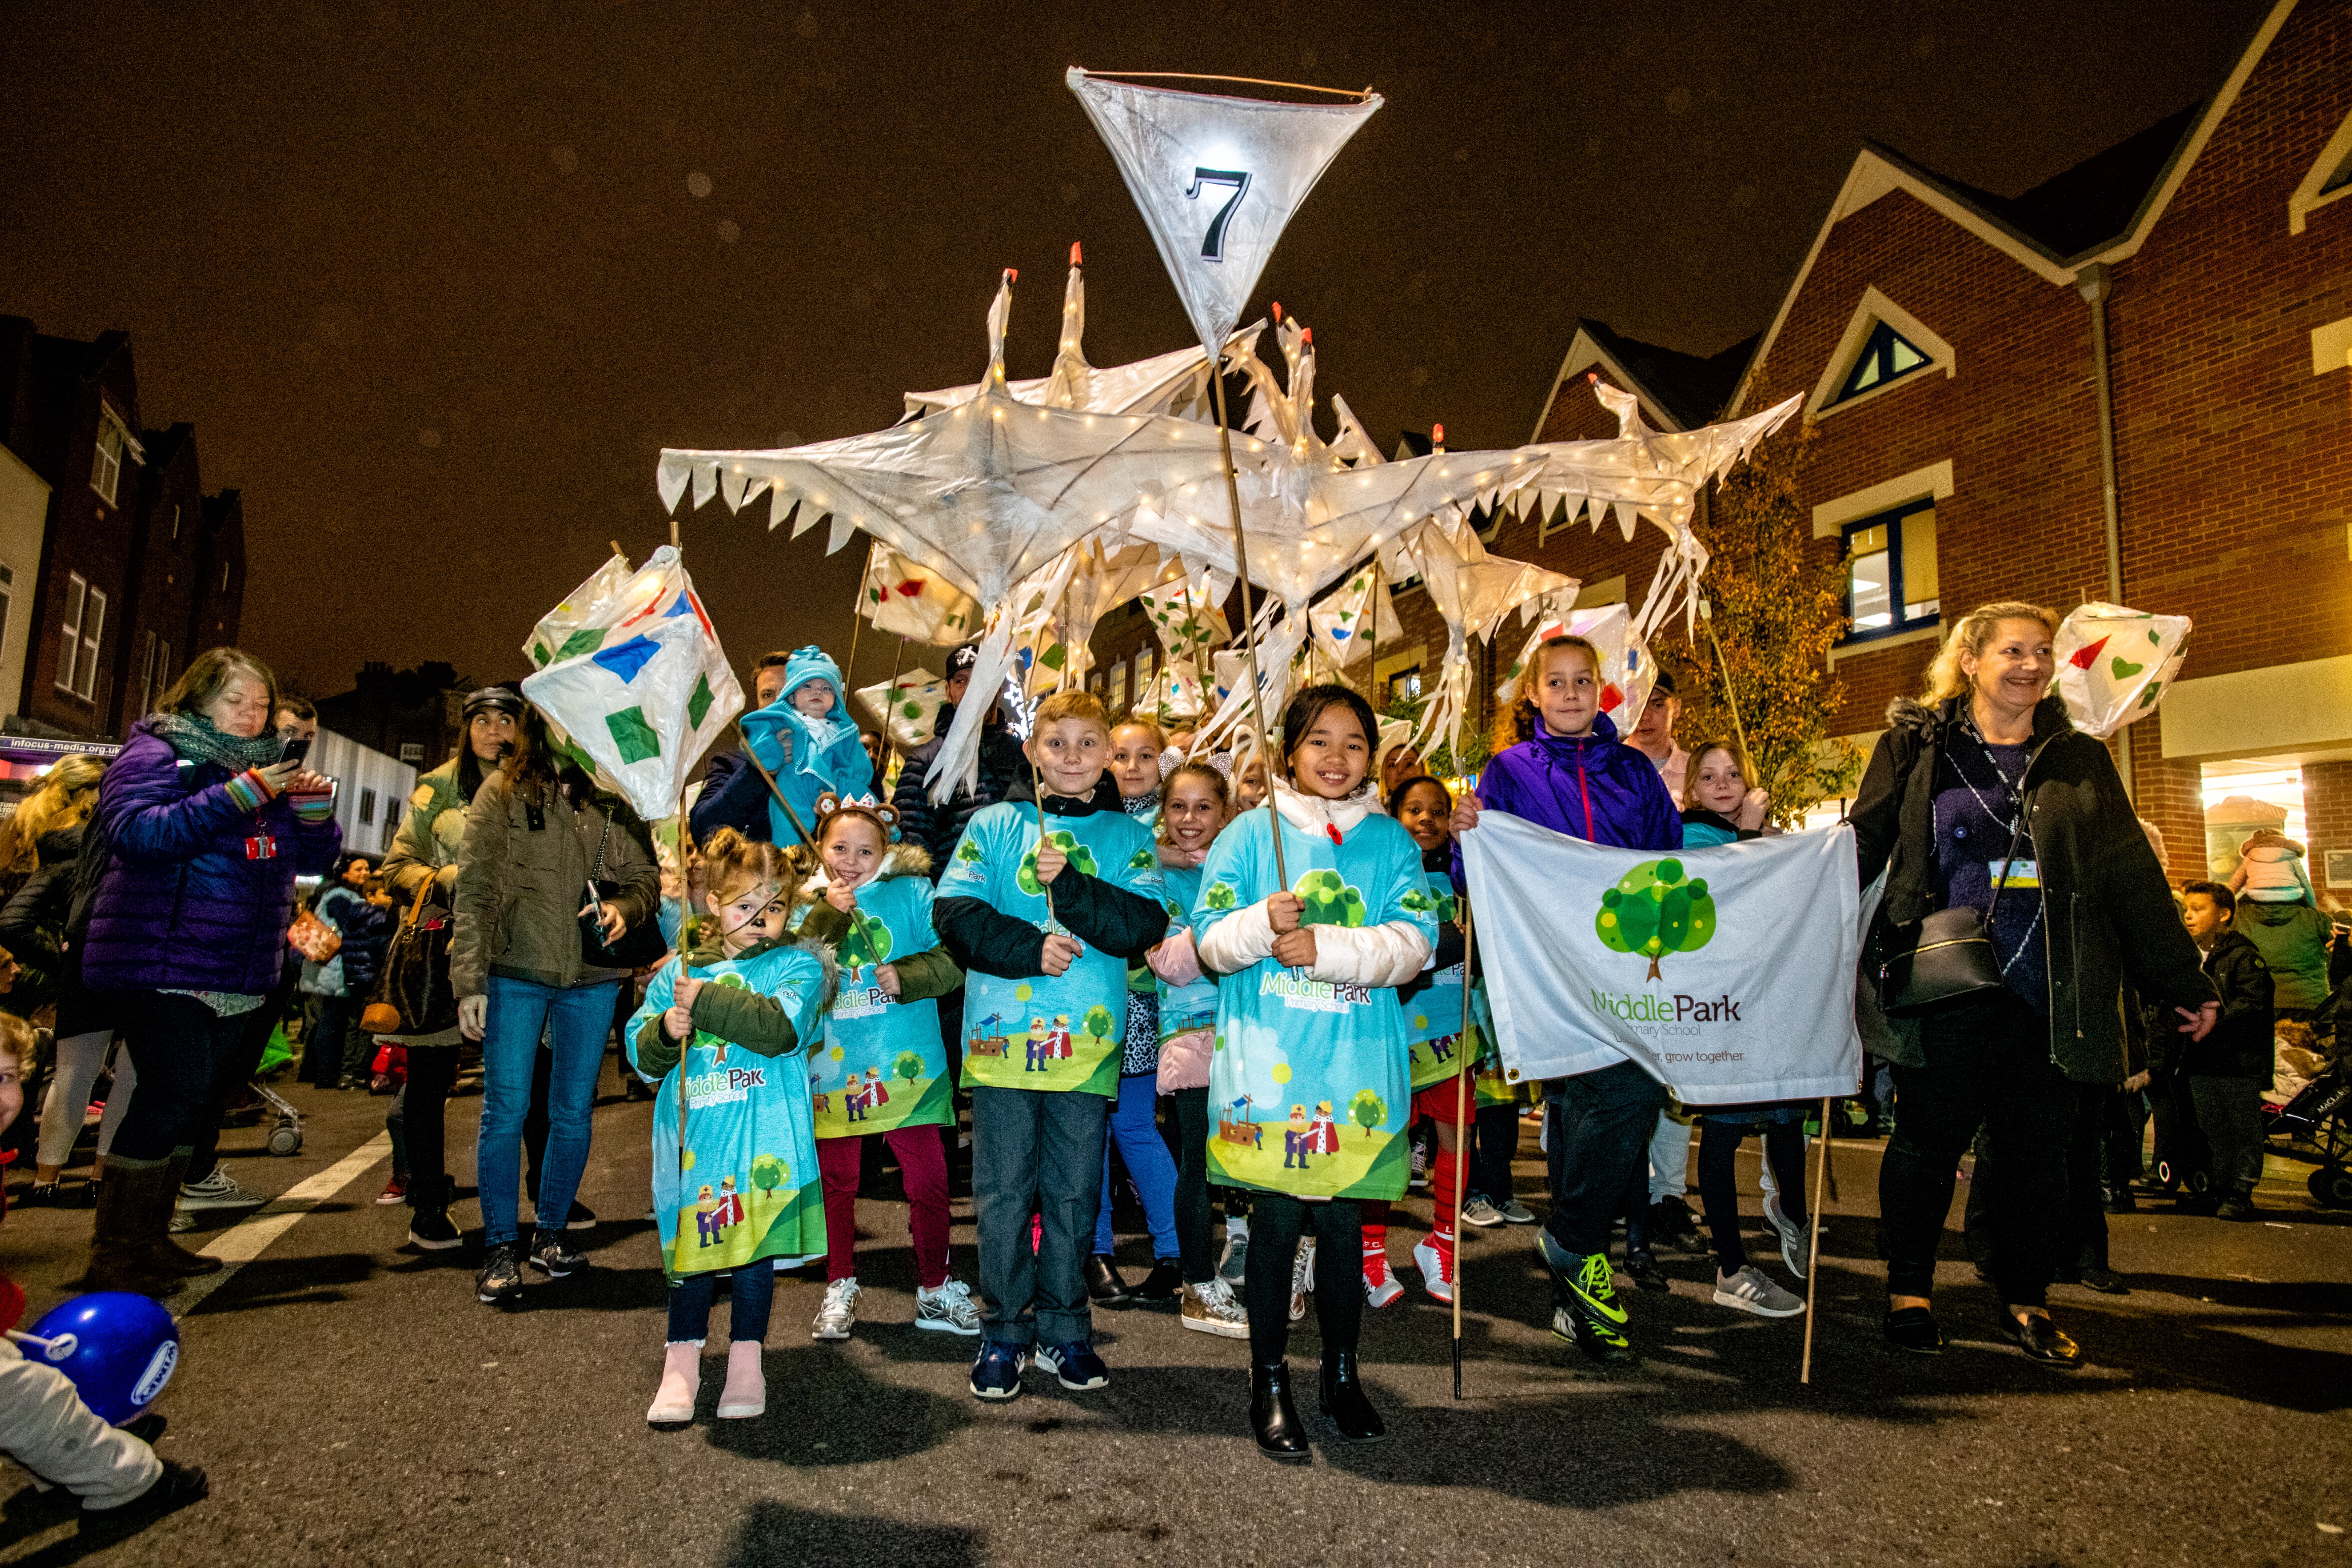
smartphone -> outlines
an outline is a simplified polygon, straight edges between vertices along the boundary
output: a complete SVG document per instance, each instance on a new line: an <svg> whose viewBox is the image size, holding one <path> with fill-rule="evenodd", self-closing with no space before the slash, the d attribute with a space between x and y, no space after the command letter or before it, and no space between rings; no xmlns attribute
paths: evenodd
<svg viewBox="0 0 2352 1568"><path fill-rule="evenodd" d="M300 763L306 760L310 745L310 740L297 736L289 736L285 739L279 762Z"/></svg>

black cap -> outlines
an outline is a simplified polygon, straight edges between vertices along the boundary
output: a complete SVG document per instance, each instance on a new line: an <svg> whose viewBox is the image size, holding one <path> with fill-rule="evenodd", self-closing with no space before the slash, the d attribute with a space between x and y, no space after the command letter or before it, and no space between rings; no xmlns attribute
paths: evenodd
<svg viewBox="0 0 2352 1568"><path fill-rule="evenodd" d="M468 723L476 713L485 711L499 712L517 719L522 717L526 705L525 700L515 689L504 686L495 686L475 690L465 699L461 711L461 722Z"/></svg>
<svg viewBox="0 0 2352 1568"><path fill-rule="evenodd" d="M1656 673L1654 684L1654 690L1663 693L1669 697L1677 696L1676 686L1671 674L1662 664L1656 668Z"/></svg>
<svg viewBox="0 0 2352 1568"><path fill-rule="evenodd" d="M946 678L951 679L958 674L966 673L975 668L979 660L979 642L973 641L960 646L950 651L946 660Z"/></svg>

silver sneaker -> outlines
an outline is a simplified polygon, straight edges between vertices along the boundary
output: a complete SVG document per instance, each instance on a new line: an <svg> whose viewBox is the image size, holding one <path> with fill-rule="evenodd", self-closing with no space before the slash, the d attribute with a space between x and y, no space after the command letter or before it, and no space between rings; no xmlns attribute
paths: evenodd
<svg viewBox="0 0 2352 1568"><path fill-rule="evenodd" d="M268 1201L267 1197L245 1188L221 1166L217 1166L200 1183L181 1184L177 1206L191 1212L213 1209L259 1205Z"/></svg>
<svg viewBox="0 0 2352 1568"><path fill-rule="evenodd" d="M1777 1235L1784 1262L1795 1278L1801 1280L1807 1278L1806 1261L1810 1247L1809 1227L1804 1224L1791 1220L1783 1209L1779 1194L1775 1191L1764 1199L1765 1215Z"/></svg>
<svg viewBox="0 0 2352 1568"><path fill-rule="evenodd" d="M1505 1215L1482 1195L1469 1199L1464 1205L1460 1215L1465 1224L1484 1228L1505 1224Z"/></svg>
<svg viewBox="0 0 2352 1568"><path fill-rule="evenodd" d="M950 1279L936 1288L919 1288L916 1294L917 1307L915 1328L970 1336L979 1336L982 1327L980 1310L972 1297L969 1284Z"/></svg>
<svg viewBox="0 0 2352 1568"><path fill-rule="evenodd" d="M812 1339L821 1341L845 1341L850 1337L856 1318L856 1305L861 1291L855 1277L830 1282L813 1323Z"/></svg>
<svg viewBox="0 0 2352 1568"><path fill-rule="evenodd" d="M1316 1243L1312 1238L1302 1239L1295 1257L1292 1290L1289 1306L1289 1321L1294 1323L1303 1321L1306 1315L1307 1295L1313 1288Z"/></svg>
<svg viewBox="0 0 2352 1568"><path fill-rule="evenodd" d="M1506 1200L1500 1210L1503 1218L1510 1225L1528 1225L1535 1223L1537 1216L1520 1201L1515 1197Z"/></svg>
<svg viewBox="0 0 2352 1568"><path fill-rule="evenodd" d="M1179 1321L1186 1329L1234 1339L1248 1338L1247 1312L1222 1279L1213 1279L1202 1285L1186 1284L1182 1289Z"/></svg>
<svg viewBox="0 0 2352 1568"><path fill-rule="evenodd" d="M1804 1300L1779 1286L1752 1265L1746 1265L1733 1277L1717 1276L1713 1299L1716 1304L1769 1318L1787 1318L1804 1311Z"/></svg>

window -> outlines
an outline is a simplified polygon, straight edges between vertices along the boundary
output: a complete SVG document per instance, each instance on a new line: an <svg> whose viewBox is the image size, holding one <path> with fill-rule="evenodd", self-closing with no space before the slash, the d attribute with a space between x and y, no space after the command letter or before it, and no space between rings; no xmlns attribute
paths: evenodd
<svg viewBox="0 0 2352 1568"><path fill-rule="evenodd" d="M86 700L93 698L107 604L106 594L89 586L80 575L69 572L55 682L57 688Z"/></svg>
<svg viewBox="0 0 2352 1568"><path fill-rule="evenodd" d="M1924 500L1848 524L1843 531L1848 575L1849 641L1908 630L1933 624L1939 615L1933 500Z"/></svg>
<svg viewBox="0 0 2352 1568"><path fill-rule="evenodd" d="M0 646L5 646L8 616L13 599L13 568L0 564Z"/></svg>
<svg viewBox="0 0 2352 1568"><path fill-rule="evenodd" d="M142 717L152 712L155 700L160 694L157 666L160 640L154 632L150 631L145 634L142 650L139 712Z"/></svg>
<svg viewBox="0 0 2352 1568"><path fill-rule="evenodd" d="M398 754L400 763L413 765L421 764L424 753L424 748L422 742L404 742L400 745Z"/></svg>
<svg viewBox="0 0 2352 1568"><path fill-rule="evenodd" d="M1890 323L1877 321L1834 401L1842 402L1929 365L1930 356L1897 332Z"/></svg>
<svg viewBox="0 0 2352 1568"><path fill-rule="evenodd" d="M130 444L127 427L110 408L101 404L99 431L90 485L109 505L115 503L123 459Z"/></svg>
<svg viewBox="0 0 2352 1568"><path fill-rule="evenodd" d="M1418 700L1423 694L1423 669L1417 666L1411 669L1396 672L1387 679L1387 703Z"/></svg>
<svg viewBox="0 0 2352 1568"><path fill-rule="evenodd" d="M1150 647L1147 647L1137 653L1135 671L1135 693L1137 705L1143 706L1155 700L1154 676L1155 670L1155 652Z"/></svg>
<svg viewBox="0 0 2352 1568"><path fill-rule="evenodd" d="M373 825L377 796L375 789L363 787L360 793L358 822L362 826Z"/></svg>
<svg viewBox="0 0 2352 1568"><path fill-rule="evenodd" d="M1127 709L1129 670L1128 664L1122 663L1112 667L1109 672L1109 685L1107 704L1112 721L1115 724Z"/></svg>

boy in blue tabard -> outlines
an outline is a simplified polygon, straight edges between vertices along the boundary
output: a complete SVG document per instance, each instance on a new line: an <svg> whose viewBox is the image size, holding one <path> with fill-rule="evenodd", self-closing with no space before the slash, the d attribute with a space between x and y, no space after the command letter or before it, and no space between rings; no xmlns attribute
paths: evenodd
<svg viewBox="0 0 2352 1568"><path fill-rule="evenodd" d="M1000 801L972 816L939 885L932 921L950 955L968 975L964 1013L964 1081L973 1093L973 1180L983 1339L970 1385L982 1399L1013 1399L1031 1353L1068 1389L1106 1387L1108 1373L1094 1350L1082 1263L1090 1255L1103 1168L1107 1109L1118 1093L1129 964L1159 942L1168 924L1152 833L1121 810L1116 789L1105 781L1110 731L1098 698L1073 690L1041 702L1025 752L1039 773L1041 799ZM1032 1247L1031 1215L1042 1215L1042 1247Z"/></svg>
<svg viewBox="0 0 2352 1568"><path fill-rule="evenodd" d="M814 829L817 801L825 795L854 800L872 794L874 763L863 745L859 726L849 713L839 668L813 644L796 650L786 664L781 700L742 717L741 725L753 757L766 768L803 826ZM783 810L771 798L768 804L772 841L797 845L802 837Z"/></svg>

